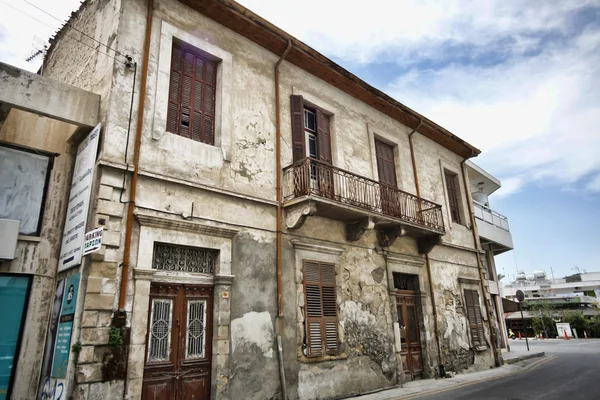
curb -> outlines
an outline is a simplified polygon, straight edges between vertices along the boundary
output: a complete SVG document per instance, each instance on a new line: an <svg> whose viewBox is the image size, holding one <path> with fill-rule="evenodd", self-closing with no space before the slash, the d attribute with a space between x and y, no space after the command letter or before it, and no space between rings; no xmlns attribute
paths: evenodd
<svg viewBox="0 0 600 400"><path fill-rule="evenodd" d="M536 352L538 353L533 353L515 357L514 358L504 359L504 364L507 365L513 364L518 362L521 361L527 360L532 358L543 357L545 356L545 352Z"/></svg>

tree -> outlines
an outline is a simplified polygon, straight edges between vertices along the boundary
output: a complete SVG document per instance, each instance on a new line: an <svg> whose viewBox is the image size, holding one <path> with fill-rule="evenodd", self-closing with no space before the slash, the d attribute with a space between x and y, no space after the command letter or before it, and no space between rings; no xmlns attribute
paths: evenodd
<svg viewBox="0 0 600 400"><path fill-rule="evenodd" d="M497 281L501 281L505 276L504 274L499 273L497 276Z"/></svg>
<svg viewBox="0 0 600 400"><path fill-rule="evenodd" d="M557 337L557 332L555 323L552 317L553 313L553 306L546 302L535 302L530 304L530 309L537 315L533 318L532 322L535 333L544 332L544 335L549 338Z"/></svg>
<svg viewBox="0 0 600 400"><path fill-rule="evenodd" d="M589 320L585 318L582 311L566 310L563 313L562 321L570 324L571 329L575 329L578 336L583 336L584 330L589 330Z"/></svg>

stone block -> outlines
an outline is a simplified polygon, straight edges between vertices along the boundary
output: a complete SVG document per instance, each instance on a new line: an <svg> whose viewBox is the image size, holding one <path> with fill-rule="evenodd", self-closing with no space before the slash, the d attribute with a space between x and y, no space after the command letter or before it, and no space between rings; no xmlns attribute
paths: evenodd
<svg viewBox="0 0 600 400"><path fill-rule="evenodd" d="M225 340L219 339L215 342L217 342L217 354L220 355L227 355L230 353L229 344L229 340Z"/></svg>
<svg viewBox="0 0 600 400"><path fill-rule="evenodd" d="M217 329L217 339L229 340L229 335L230 331L229 330L229 326L225 325L223 326L218 326Z"/></svg>
<svg viewBox="0 0 600 400"><path fill-rule="evenodd" d="M81 328L80 339L82 345L104 345L108 343L109 335L109 328Z"/></svg>
<svg viewBox="0 0 600 400"><path fill-rule="evenodd" d="M97 326L100 327L108 327L111 325L112 319L112 311L102 311L98 312Z"/></svg>
<svg viewBox="0 0 600 400"><path fill-rule="evenodd" d="M101 184L115 188L121 188L123 183L123 172L110 169L103 169L102 175L100 180Z"/></svg>
<svg viewBox="0 0 600 400"><path fill-rule="evenodd" d="M107 248L105 252L104 261L109 262L113 262L117 263L122 261L123 257L122 252L120 248Z"/></svg>
<svg viewBox="0 0 600 400"><path fill-rule="evenodd" d="M98 382L102 380L102 368L103 364L99 363L92 364L85 364L77 366L76 374L76 378L78 383L85 383ZM89 400L89 394L87 399Z"/></svg>
<svg viewBox="0 0 600 400"><path fill-rule="evenodd" d="M89 389L89 385L87 384L78 384L75 390L73 391L72 396L73 400L88 400Z"/></svg>
<svg viewBox="0 0 600 400"><path fill-rule="evenodd" d="M79 364L83 364L94 363L94 361L96 361L94 357L94 346L83 346L79 355L78 365Z"/></svg>
<svg viewBox="0 0 600 400"><path fill-rule="evenodd" d="M118 231L120 232L122 228L122 218L112 217L108 222L105 228L108 230L113 231Z"/></svg>
<svg viewBox="0 0 600 400"><path fill-rule="evenodd" d="M145 359L145 354L146 346L142 344L137 345L131 345L130 350L128 368L128 377L133 378L143 378Z"/></svg>
<svg viewBox="0 0 600 400"><path fill-rule="evenodd" d="M89 276L92 277L111 278L115 279L118 265L116 262L99 262L93 261L90 267Z"/></svg>
<svg viewBox="0 0 600 400"><path fill-rule="evenodd" d="M112 310L114 302L114 295L110 294L97 294L91 293L86 295L85 299L84 308L86 310Z"/></svg>
<svg viewBox="0 0 600 400"><path fill-rule="evenodd" d="M112 201L113 191L113 187L105 185L100 185L98 196L99 199L103 199Z"/></svg>
<svg viewBox="0 0 600 400"><path fill-rule="evenodd" d="M124 399L124 381L107 381L109 382L95 383L90 385L88 400Z"/></svg>
<svg viewBox="0 0 600 400"><path fill-rule="evenodd" d="M98 312L96 311L84 311L82 316L81 325L82 328L89 327L96 327L98 323Z"/></svg>
<svg viewBox="0 0 600 400"><path fill-rule="evenodd" d="M217 324L220 325L229 325L230 323L230 312L228 311L219 311L217 314Z"/></svg>
<svg viewBox="0 0 600 400"><path fill-rule="evenodd" d="M105 256L106 246L101 246L100 250L90 254L91 260L101 262L105 260Z"/></svg>
<svg viewBox="0 0 600 400"><path fill-rule="evenodd" d="M102 291L102 283L104 279L104 278L100 277L90 276L88 279L86 292L89 293L101 293Z"/></svg>
<svg viewBox="0 0 600 400"><path fill-rule="evenodd" d="M104 278L102 284L102 288L101 290L103 294L115 294L116 292L116 281L113 279Z"/></svg>
<svg viewBox="0 0 600 400"><path fill-rule="evenodd" d="M144 379L141 378L137 379L128 379L127 384L127 398L130 399L140 399L142 395L143 380Z"/></svg>
<svg viewBox="0 0 600 400"><path fill-rule="evenodd" d="M118 203L110 201L99 199L97 205L97 213L104 214L111 216L122 218L124 210L124 203Z"/></svg>
<svg viewBox="0 0 600 400"><path fill-rule="evenodd" d="M111 231L109 231L105 230L103 234L102 242L104 246L111 247L120 247L121 237L121 232Z"/></svg>

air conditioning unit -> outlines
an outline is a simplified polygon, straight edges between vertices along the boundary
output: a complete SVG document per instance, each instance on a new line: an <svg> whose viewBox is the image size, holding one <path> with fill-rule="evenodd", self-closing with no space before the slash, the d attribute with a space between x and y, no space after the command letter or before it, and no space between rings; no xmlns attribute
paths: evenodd
<svg viewBox="0 0 600 400"><path fill-rule="evenodd" d="M15 257L15 252L17 243L17 239L19 232L20 225L20 221L18 220L0 219L0 260L13 260Z"/></svg>

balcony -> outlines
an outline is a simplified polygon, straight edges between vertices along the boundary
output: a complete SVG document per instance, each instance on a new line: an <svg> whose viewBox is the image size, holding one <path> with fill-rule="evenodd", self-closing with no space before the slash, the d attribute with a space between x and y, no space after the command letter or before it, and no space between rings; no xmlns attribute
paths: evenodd
<svg viewBox="0 0 600 400"><path fill-rule="evenodd" d="M426 254L439 242L440 238L445 232L441 206L398 189L321 162L315 159L305 158L283 169L283 187L284 207L286 211L286 224L289 229L298 229L309 215L316 215L346 223L346 234L349 241L357 241L367 229L376 229L380 246L388 248L399 236L408 236L417 239L420 254Z"/></svg>
<svg viewBox="0 0 600 400"><path fill-rule="evenodd" d="M474 207L474 214L479 234L482 244L490 244L495 255L496 254L500 254L513 249L513 245L512 236L509 229L508 219L503 215L476 201L473 201Z"/></svg>

